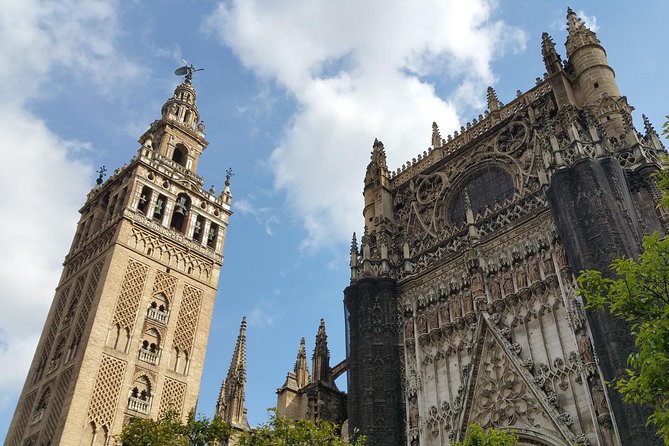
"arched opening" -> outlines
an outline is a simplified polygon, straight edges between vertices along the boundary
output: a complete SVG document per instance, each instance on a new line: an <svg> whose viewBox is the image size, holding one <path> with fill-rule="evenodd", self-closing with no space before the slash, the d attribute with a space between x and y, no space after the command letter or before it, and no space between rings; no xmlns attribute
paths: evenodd
<svg viewBox="0 0 669 446"><path fill-rule="evenodd" d="M486 208L492 207L513 196L515 190L512 179L509 174L499 167L489 164L468 174L457 188L449 207L449 220L456 225L460 225L464 223L466 219L466 210L465 205L468 198L468 200L474 215L484 212Z"/></svg>
<svg viewBox="0 0 669 446"><path fill-rule="evenodd" d="M148 208L151 198L152 190L149 186L144 186L141 191L137 206L137 209L145 214Z"/></svg>
<svg viewBox="0 0 669 446"><path fill-rule="evenodd" d="M198 215L194 225L193 235L193 239L199 242L202 242L202 237L204 229L205 223L205 219L202 215Z"/></svg>
<svg viewBox="0 0 669 446"><path fill-rule="evenodd" d="M76 354L80 340L80 338L79 337L75 337L70 344L67 351L65 359L65 363L69 362L73 359Z"/></svg>
<svg viewBox="0 0 669 446"><path fill-rule="evenodd" d="M136 378L130 391L130 394L128 402L128 409L145 414L149 412L152 395L152 389L150 380L146 375L142 375Z"/></svg>
<svg viewBox="0 0 669 446"><path fill-rule="evenodd" d="M210 248L215 249L216 247L216 240L218 236L218 225L211 223L207 236L207 246Z"/></svg>
<svg viewBox="0 0 669 446"><path fill-rule="evenodd" d="M48 404L50 397L50 387L47 387L43 392L41 397L37 405L33 414L32 421L33 424L38 422L42 420L45 414Z"/></svg>
<svg viewBox="0 0 669 446"><path fill-rule="evenodd" d="M180 232L184 233L187 225L187 218L189 214L191 201L189 197L186 194L182 193L177 196L175 203L171 221L170 223L170 227Z"/></svg>
<svg viewBox="0 0 669 446"><path fill-rule="evenodd" d="M172 156L172 161L176 162L176 163L185 167L187 159L188 151L186 147L182 144L177 144L174 149Z"/></svg>
<svg viewBox="0 0 669 446"><path fill-rule="evenodd" d="M157 197L154 207L152 217L157 220L162 221L163 215L164 215L165 207L167 200L165 196L161 194Z"/></svg>
<svg viewBox="0 0 669 446"><path fill-rule="evenodd" d="M184 351L181 358L178 370L177 371L185 375L188 373L189 367L189 356L188 351Z"/></svg>
<svg viewBox="0 0 669 446"><path fill-rule="evenodd" d="M63 336L59 341L53 354L51 360L49 364L48 373L52 373L54 371L59 367L61 359L62 358L66 340Z"/></svg>
<svg viewBox="0 0 669 446"><path fill-rule="evenodd" d="M139 353L139 360L153 364L157 364L158 362L160 351L160 335L155 328L150 328L144 333Z"/></svg>
<svg viewBox="0 0 669 446"><path fill-rule="evenodd" d="M164 293L157 293L152 300L149 306L147 314L148 318L161 323L166 324L168 319L169 305L168 299Z"/></svg>

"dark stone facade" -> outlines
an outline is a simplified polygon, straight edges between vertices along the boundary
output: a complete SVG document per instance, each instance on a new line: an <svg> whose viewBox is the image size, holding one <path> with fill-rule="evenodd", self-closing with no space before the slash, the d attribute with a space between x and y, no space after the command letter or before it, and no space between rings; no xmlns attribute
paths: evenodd
<svg viewBox="0 0 669 446"><path fill-rule="evenodd" d="M645 200L652 192L647 178L636 186L636 193L631 192L625 174L618 161L609 157L598 159L583 159L568 168L556 172L546 193L560 238L563 242L569 262L576 270L595 269L610 275L609 266L614 259L622 257L636 257L641 253L642 223L647 227L664 232L654 206ZM594 345L604 377L608 382L624 376L627 358L634 348L629 328L625 322L603 311L587 311L587 315L593 335ZM622 443L626 445L642 445L661 444L660 440L645 426L648 409L623 402L619 391L611 390L609 396ZM629 173L630 177L638 174Z"/></svg>
<svg viewBox="0 0 669 446"><path fill-rule="evenodd" d="M348 315L349 330L348 349L349 434L357 430L368 436L367 446L400 445L405 443L404 434L405 408L401 389L402 369L400 365L403 360L399 335L396 295L397 289L394 279L364 279L345 289L345 304Z"/></svg>

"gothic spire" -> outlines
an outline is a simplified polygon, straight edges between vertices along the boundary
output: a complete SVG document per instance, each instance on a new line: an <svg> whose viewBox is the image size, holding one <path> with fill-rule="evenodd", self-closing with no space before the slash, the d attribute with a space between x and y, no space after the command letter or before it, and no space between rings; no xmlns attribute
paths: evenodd
<svg viewBox="0 0 669 446"><path fill-rule="evenodd" d="M246 409L244 406L246 378L246 317L243 317L228 374L222 385L216 407L216 414L234 427L245 428L249 427L246 415Z"/></svg>
<svg viewBox="0 0 669 446"><path fill-rule="evenodd" d="M330 353L327 344L327 338L324 319L321 319L319 328L316 337L314 352L312 358L312 367L313 377L312 381L316 382L320 381L326 383L330 383L331 379L330 374Z"/></svg>
<svg viewBox="0 0 669 446"><path fill-rule="evenodd" d="M562 61L560 56L557 52L552 38L548 33L544 32L542 35L542 41L541 48L542 54L546 69L548 74L553 74L558 72L562 70Z"/></svg>
<svg viewBox="0 0 669 446"><path fill-rule="evenodd" d="M295 364L294 369L295 374L298 388L301 388L309 384L309 372L307 363L307 359L305 343L305 338L302 336Z"/></svg>
<svg viewBox="0 0 669 446"><path fill-rule="evenodd" d="M442 145L442 140L438 126L436 122L433 122L432 127L432 147L434 148L441 147Z"/></svg>
<svg viewBox="0 0 669 446"><path fill-rule="evenodd" d="M365 187L383 184L388 181L388 171L385 150L382 142L375 138L373 145L370 160L366 170L365 181Z"/></svg>
<svg viewBox="0 0 669 446"><path fill-rule="evenodd" d="M502 107L502 103L500 102L494 89L490 86L487 89L487 96L488 110L491 112L498 110Z"/></svg>
<svg viewBox="0 0 669 446"><path fill-rule="evenodd" d="M582 19L570 8L567 9L567 27L568 35L565 45L568 59L579 48L588 45L597 45L601 46L601 43L594 32L590 28L586 26Z"/></svg>

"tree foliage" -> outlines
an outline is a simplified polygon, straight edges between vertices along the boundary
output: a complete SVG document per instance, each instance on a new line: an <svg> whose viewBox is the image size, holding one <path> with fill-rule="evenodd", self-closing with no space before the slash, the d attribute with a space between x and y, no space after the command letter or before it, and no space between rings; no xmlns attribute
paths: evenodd
<svg viewBox="0 0 669 446"><path fill-rule="evenodd" d="M158 420L138 418L134 418L123 428L122 433L115 439L123 446L216 446L229 437L230 427L218 417L211 419L204 417L196 417L194 411L190 411L187 420L184 424L175 412L168 412Z"/></svg>
<svg viewBox="0 0 669 446"><path fill-rule="evenodd" d="M337 426L324 420L318 420L314 422L305 419L294 421L279 416L273 412L268 422L253 431L242 434L240 439L239 446L309 446L313 445L324 446L364 446L365 440L364 436L359 436L350 442L340 437Z"/></svg>
<svg viewBox="0 0 669 446"><path fill-rule="evenodd" d="M452 446L512 446L517 444L518 440L517 436L512 432L504 431L499 429L493 428L485 430L478 424L473 424L468 427L465 439L461 442L457 442Z"/></svg>
<svg viewBox="0 0 669 446"><path fill-rule="evenodd" d="M654 407L654 411L647 422L654 424L660 436L664 438L665 444L669 444L669 238L662 238L657 234L644 238L643 253L638 260L624 258L615 260L610 267L615 277L606 279L599 271L583 271L578 278L580 293L585 299L589 309L608 309L610 313L627 321L630 325L637 350L629 356L626 375L616 381L615 386L621 393L625 402L649 405Z"/></svg>

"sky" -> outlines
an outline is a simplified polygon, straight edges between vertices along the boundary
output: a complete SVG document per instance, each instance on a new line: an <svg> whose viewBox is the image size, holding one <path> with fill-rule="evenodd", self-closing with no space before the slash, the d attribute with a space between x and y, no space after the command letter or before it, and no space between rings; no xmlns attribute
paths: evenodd
<svg viewBox="0 0 669 446"><path fill-rule="evenodd" d="M221 383L227 373L242 315L248 316L246 404L251 425L262 423L295 360L301 336L305 336L310 357L320 318L325 318L333 366L345 357L343 290L349 283L349 249L352 232L362 230L362 189L364 172L374 138L383 140L392 170L429 147L433 120L437 122L444 137L484 111L486 86L493 86L502 102L510 102L518 89L526 92L545 71L540 52L540 32L550 32L564 57L566 6L571 6L599 34L621 90L635 108L635 125L642 130L641 112L659 129L667 114L666 61L668 1L573 1L570 5L552 0L415 0L343 0L117 1L110 0L0 1L0 156L0 186L4 213L0 228L0 439L6 434L78 220L78 211L95 181L97 168L104 164L110 172L127 162L140 147L136 140L160 114L160 108L181 80L172 73L184 60L205 69L194 76L198 105L210 144L197 167L206 184L221 190L228 166L236 172L232 180L233 205L197 411L211 417ZM345 376L337 382L345 389Z"/></svg>

